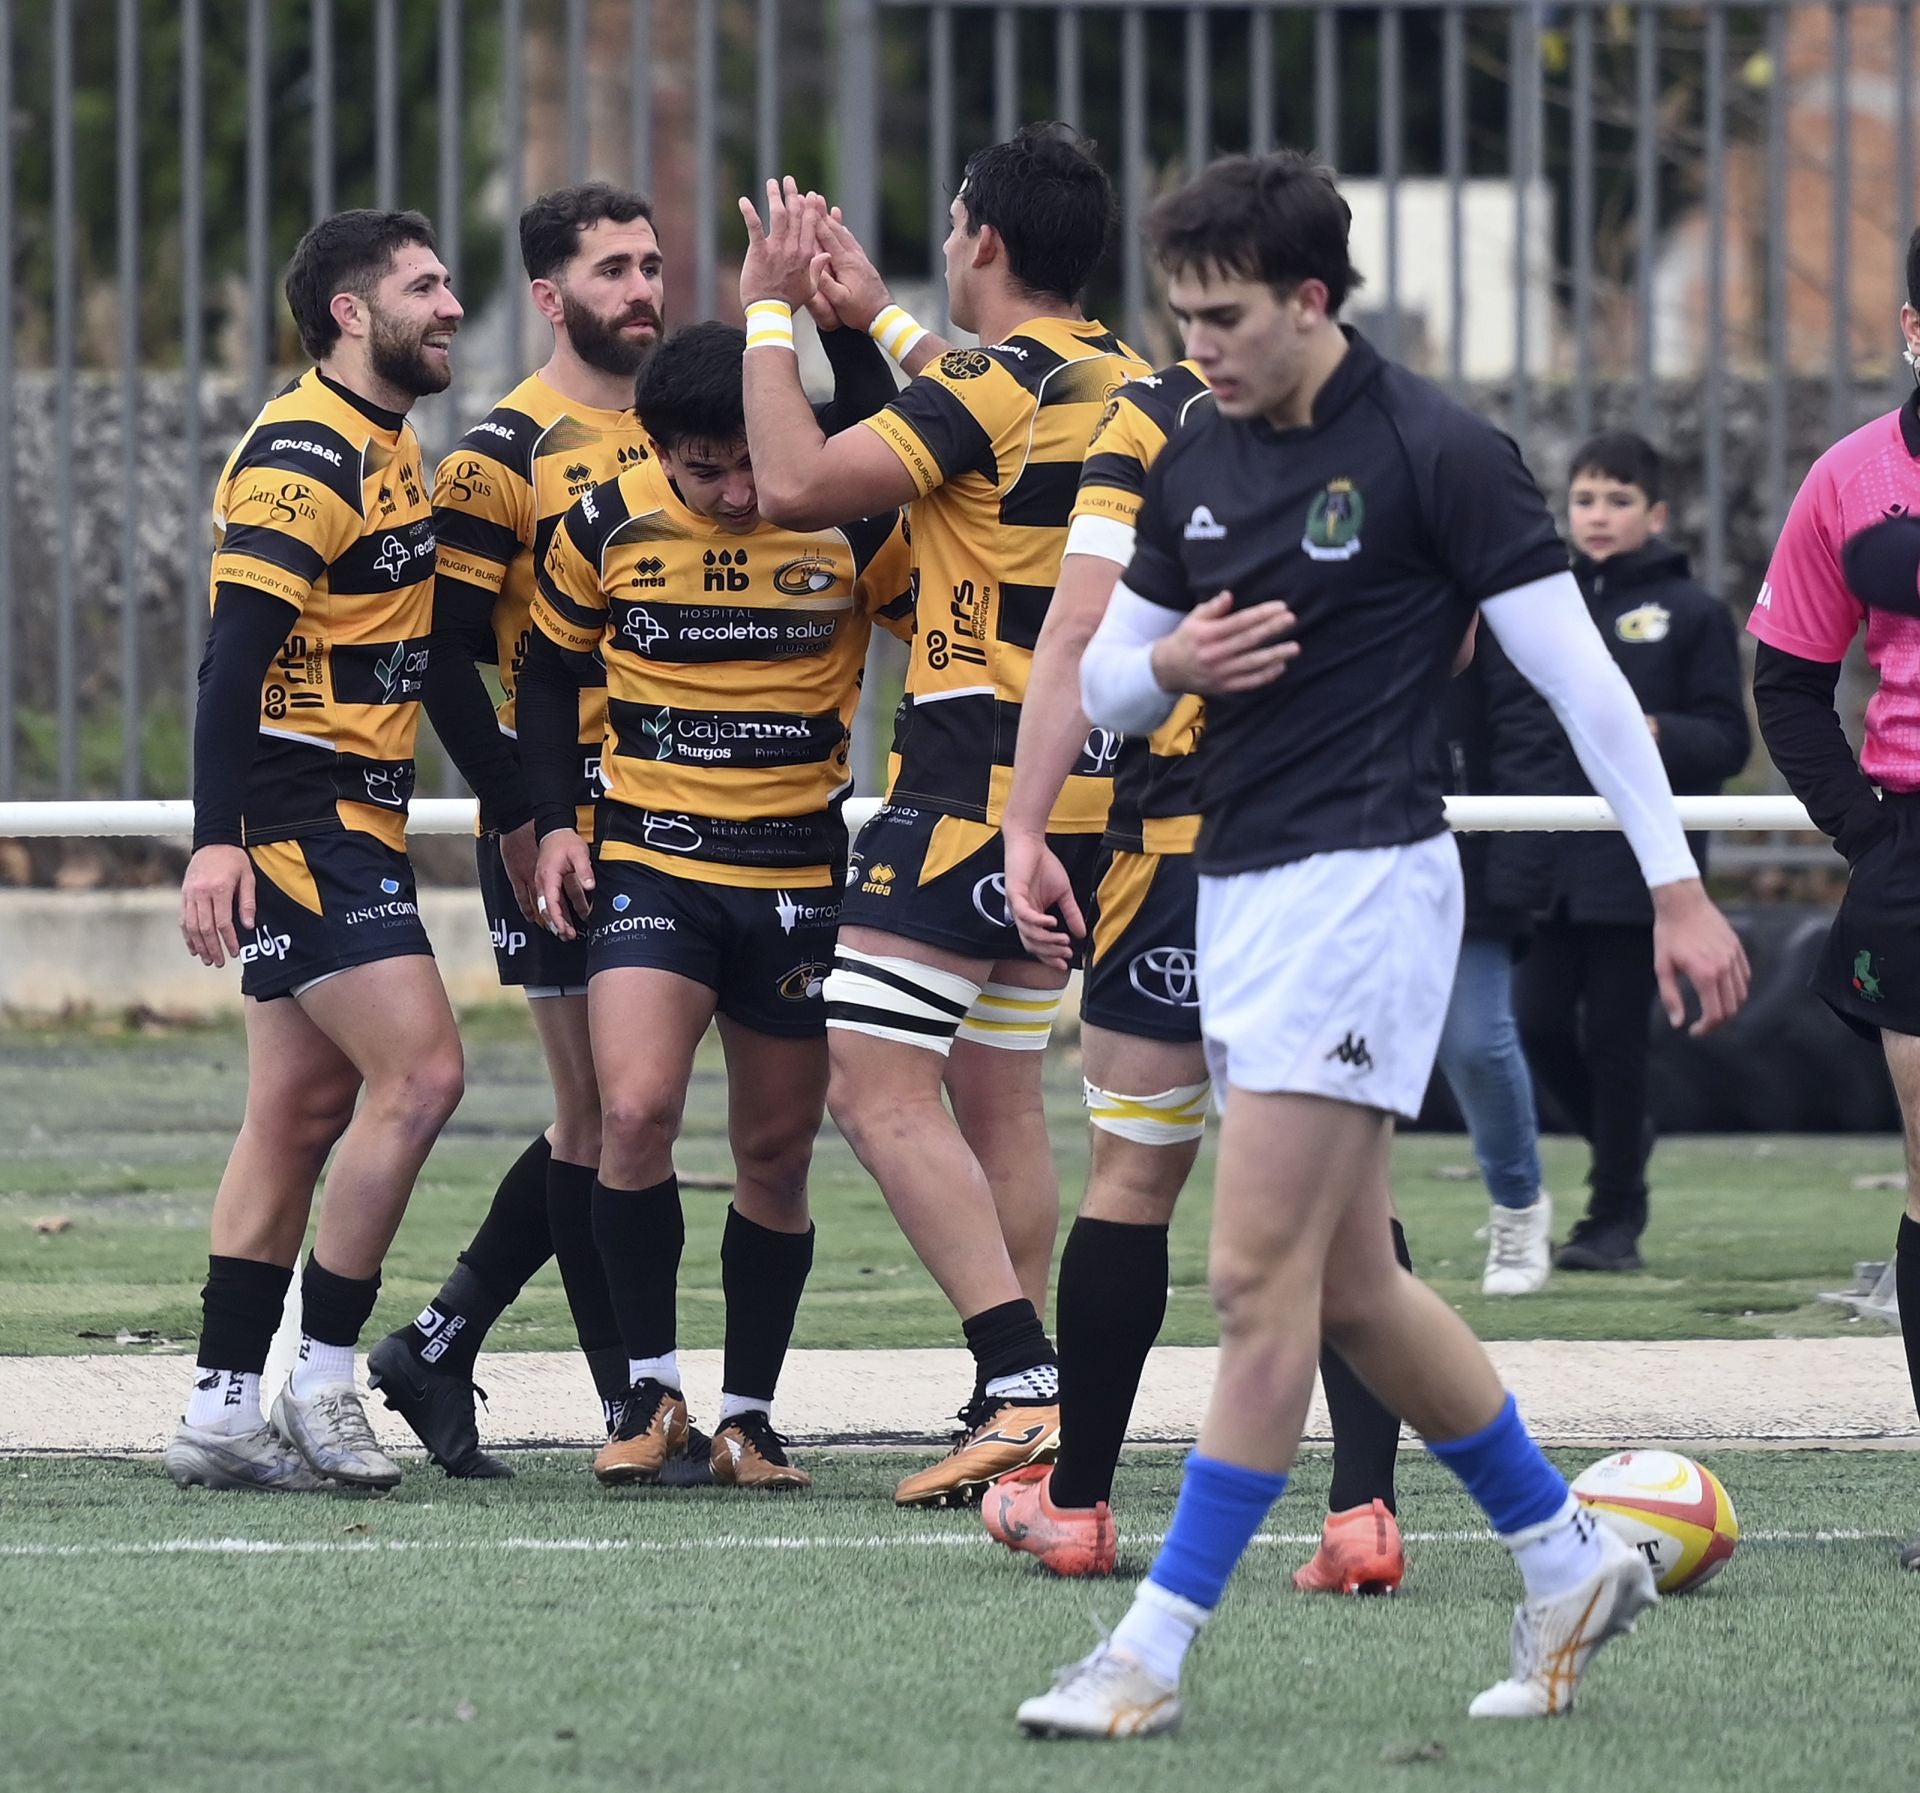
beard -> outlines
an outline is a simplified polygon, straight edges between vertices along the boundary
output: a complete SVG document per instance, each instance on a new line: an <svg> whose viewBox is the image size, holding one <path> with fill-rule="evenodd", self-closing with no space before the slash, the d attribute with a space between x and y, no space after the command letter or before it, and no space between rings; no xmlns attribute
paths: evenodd
<svg viewBox="0 0 1920 1793"><path fill-rule="evenodd" d="M424 349L425 336L444 327L435 325L429 330L412 331L376 310L368 345L372 372L381 379L416 398L428 396L448 388L452 375L450 363L443 366L428 361Z"/></svg>
<svg viewBox="0 0 1920 1793"><path fill-rule="evenodd" d="M582 361L602 373L629 379L636 375L660 340L663 320L651 306L637 304L610 321L597 315L561 286L560 291L564 326L569 342ZM626 325L644 319L654 323L654 336L643 340L622 335Z"/></svg>

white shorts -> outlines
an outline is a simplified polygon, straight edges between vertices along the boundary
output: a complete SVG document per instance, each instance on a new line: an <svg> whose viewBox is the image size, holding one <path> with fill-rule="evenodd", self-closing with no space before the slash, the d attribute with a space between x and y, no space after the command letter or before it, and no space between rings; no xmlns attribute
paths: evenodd
<svg viewBox="0 0 1920 1793"><path fill-rule="evenodd" d="M1462 933L1463 893L1458 849L1450 833L1409 846L1332 852L1264 870L1199 879L1197 934L1202 1032L1215 1089L1312 1094L1414 1117L1423 1103L1452 989Z"/></svg>

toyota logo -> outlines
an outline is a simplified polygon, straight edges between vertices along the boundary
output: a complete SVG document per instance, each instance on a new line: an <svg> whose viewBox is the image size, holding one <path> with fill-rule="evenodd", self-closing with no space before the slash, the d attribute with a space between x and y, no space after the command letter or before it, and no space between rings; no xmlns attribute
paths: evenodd
<svg viewBox="0 0 1920 1793"><path fill-rule="evenodd" d="M1140 995L1159 1004L1180 1008L1199 1007L1197 956L1191 949L1173 946L1157 946L1135 955L1129 967L1129 982Z"/></svg>

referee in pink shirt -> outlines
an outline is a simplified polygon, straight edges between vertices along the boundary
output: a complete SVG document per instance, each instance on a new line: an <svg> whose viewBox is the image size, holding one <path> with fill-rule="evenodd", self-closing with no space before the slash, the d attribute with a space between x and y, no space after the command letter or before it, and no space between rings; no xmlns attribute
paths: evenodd
<svg viewBox="0 0 1920 1793"><path fill-rule="evenodd" d="M1762 738L1789 786L1849 864L1849 881L1811 987L1850 1027L1882 1042L1903 1115L1910 1188L1898 1236L1897 1292L1910 1381L1920 1409L1920 1024L1920 392L1841 441L1814 463L1790 510L1747 628L1758 638L1753 686ZM1866 712L1863 749L1856 763L1834 705L1841 662L1864 621L1867 657L1880 679ZM1908 300L1900 314L1906 358L1920 379L1920 230L1906 250ZM1920 1536L1901 1550L1901 1567L1920 1570Z"/></svg>

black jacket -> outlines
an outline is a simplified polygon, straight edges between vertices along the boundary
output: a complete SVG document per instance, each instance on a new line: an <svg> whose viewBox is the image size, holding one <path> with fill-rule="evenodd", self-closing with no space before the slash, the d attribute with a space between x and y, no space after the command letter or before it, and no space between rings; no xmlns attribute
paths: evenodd
<svg viewBox="0 0 1920 1793"><path fill-rule="evenodd" d="M1481 627L1472 664L1450 682L1441 720L1444 788L1449 795L1557 795L1566 791L1569 757L1565 740L1547 704L1519 674L1486 627ZM1464 832L1457 836L1465 883L1465 931L1469 936L1518 940L1528 931L1532 914L1547 907L1552 893L1555 854L1552 836L1537 832Z"/></svg>
<svg viewBox="0 0 1920 1793"><path fill-rule="evenodd" d="M1573 569L1607 646L1625 674L1644 713L1657 722L1659 751L1676 795L1712 795L1743 768L1752 747L1735 622L1726 604L1691 579L1685 554L1657 538L1633 552L1598 563L1576 553ZM1611 832L1556 835L1553 911L1569 920L1651 925L1652 905L1631 850L1622 834ZM1592 788L1568 749L1570 793L1589 794ZM1703 872L1706 864L1706 835L1688 837Z"/></svg>

